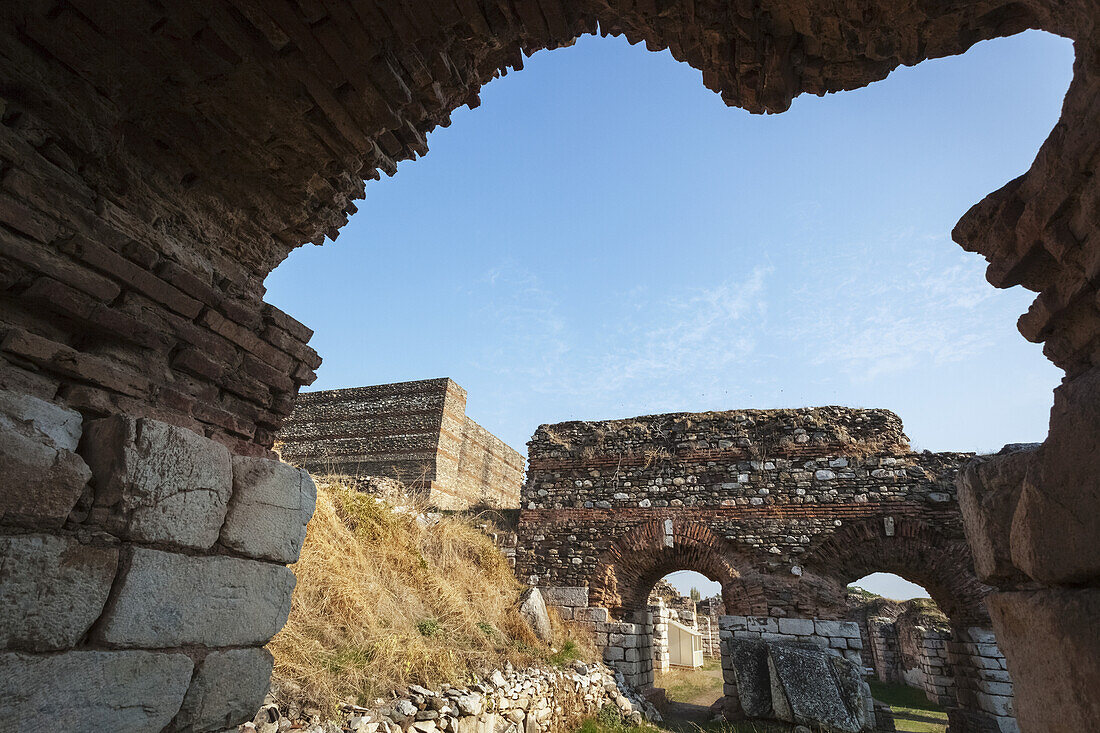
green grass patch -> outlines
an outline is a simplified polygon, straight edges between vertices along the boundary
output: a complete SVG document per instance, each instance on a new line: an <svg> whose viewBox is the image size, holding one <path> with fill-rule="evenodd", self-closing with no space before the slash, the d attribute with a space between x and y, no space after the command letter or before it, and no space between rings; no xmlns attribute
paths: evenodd
<svg viewBox="0 0 1100 733"><path fill-rule="evenodd" d="M890 706L894 714L896 730L900 733L946 733L948 718L945 710L928 699L923 691L900 684L884 683L872 679L870 684L873 697Z"/></svg>

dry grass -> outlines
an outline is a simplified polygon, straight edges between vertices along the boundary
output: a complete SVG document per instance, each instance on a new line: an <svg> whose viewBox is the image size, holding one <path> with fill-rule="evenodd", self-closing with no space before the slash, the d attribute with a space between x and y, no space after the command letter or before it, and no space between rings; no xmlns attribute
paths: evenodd
<svg viewBox="0 0 1100 733"><path fill-rule="evenodd" d="M397 511L372 497L319 479L317 506L299 562L292 567L298 579L288 624L268 645L275 658L275 679L300 690L301 701L328 710L345 701L365 703L407 684L461 683L473 672L488 670L508 662L519 665L550 659L555 651L538 641L515 608L522 589L503 555L471 519L452 515L427 528L418 525L412 513Z"/></svg>

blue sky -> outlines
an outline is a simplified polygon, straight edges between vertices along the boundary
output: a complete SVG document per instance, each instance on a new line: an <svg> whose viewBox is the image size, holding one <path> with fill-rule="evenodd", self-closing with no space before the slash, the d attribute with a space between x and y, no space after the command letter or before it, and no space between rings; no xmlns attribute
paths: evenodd
<svg viewBox="0 0 1100 733"><path fill-rule="evenodd" d="M998 292L984 281L984 261L951 243L949 231L968 207L1026 170L1057 118L1071 74L1072 45L1064 39L1032 32L979 45L963 56L896 70L888 79L852 93L801 97L782 115L756 116L723 105L692 68L619 39L583 38L573 48L538 53L519 71L484 87L481 108L455 111L451 126L429 135L430 156L401 164L397 177L369 184L366 199L336 243L298 249L269 276L267 299L316 330L312 344L325 359L312 390L450 376L469 391L468 414L521 452L537 425L573 419L606 419L662 412L836 404L893 409L902 417L915 448L992 451L1005 443L1042 440L1058 373L1014 328L1033 295L1019 288Z"/></svg>

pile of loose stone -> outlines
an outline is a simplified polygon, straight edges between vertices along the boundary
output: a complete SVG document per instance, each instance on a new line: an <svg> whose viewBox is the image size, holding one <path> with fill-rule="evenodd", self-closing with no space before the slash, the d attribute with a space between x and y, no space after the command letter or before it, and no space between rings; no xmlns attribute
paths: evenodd
<svg viewBox="0 0 1100 733"><path fill-rule="evenodd" d="M661 720L658 710L626 684L622 676L601 664L591 665L575 661L570 669L530 668L518 670L509 666L493 672L484 680L464 688L443 685L437 692L417 685L410 685L406 692L389 700L378 700L374 707L343 706L341 719L324 721L316 711L303 712L301 708L276 702L276 696L271 694L253 721L240 726L239 733L278 733L289 730L323 733L539 733L561 727L572 720L596 713L609 704L614 706L625 719L637 724Z"/></svg>

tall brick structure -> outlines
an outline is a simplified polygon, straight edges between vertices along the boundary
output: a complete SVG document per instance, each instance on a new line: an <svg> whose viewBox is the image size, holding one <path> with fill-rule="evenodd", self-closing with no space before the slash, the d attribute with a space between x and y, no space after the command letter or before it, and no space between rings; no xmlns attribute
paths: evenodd
<svg viewBox="0 0 1100 733"><path fill-rule="evenodd" d="M659 415L599 422L574 422L541 426L529 444L529 472L523 492L517 543L517 574L528 583L544 587L550 600L583 594L588 608L608 609L612 622L631 622L644 612L654 583L672 571L693 569L721 583L725 612L734 616L835 621L847 616L847 584L873 572L893 572L925 587L951 620L952 731L1013 730L1011 686L991 677L974 639L993 637L984 601L991 589L978 580L966 539L955 486L956 474L973 454L911 452L899 418L889 411L825 407L794 410L763 410ZM646 658L620 663L622 670L647 682ZM565 606L565 615L577 617L577 606Z"/></svg>
<svg viewBox="0 0 1100 733"><path fill-rule="evenodd" d="M463 509L475 506L506 508L518 507L524 464L523 456L465 415L467 391L448 378L354 388L311 392L300 395L293 411L278 435L277 449L284 460L315 473L357 477L380 476L399 479L407 486L424 491L432 504L443 509Z"/></svg>
<svg viewBox="0 0 1100 733"><path fill-rule="evenodd" d="M725 102L755 112L783 113L797 95L851 90L884 78L896 67L964 52L981 41L1037 28L1074 39L1077 58L1060 119L1028 170L975 205L952 231L957 243L989 260L988 278L995 287L1024 286L1038 296L1017 327L1067 374L1055 393L1048 437L1039 449L986 459L961 475L959 497L978 576L998 589L985 598L1014 680L1018 717L1025 731L1078 733L1100 721L1100 541L1100 221L1100 17L1094 0L809 0L610 2L603 0L270 0L119 0L11 0L0 4L0 463L0 542L6 574L0 577L0 719L75 730L216 731L232 727L263 694L262 643L281 623L291 579L283 569L312 500L306 482L266 461L276 432L318 363L306 328L262 302L264 277L297 246L336 237L370 181L427 152L426 135L462 105L477 106L480 85L523 65L524 53L569 46L581 34L617 34L690 64ZM129 633L126 620L157 618ZM202 613L180 612L179 599ZM254 529L278 526L278 537Z"/></svg>

